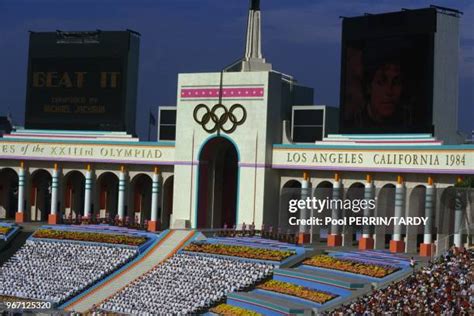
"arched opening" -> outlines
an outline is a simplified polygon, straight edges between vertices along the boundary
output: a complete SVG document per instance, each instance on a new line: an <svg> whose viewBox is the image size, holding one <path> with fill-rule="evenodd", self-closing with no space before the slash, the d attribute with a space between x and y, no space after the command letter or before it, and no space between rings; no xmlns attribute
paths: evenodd
<svg viewBox="0 0 474 316"><path fill-rule="evenodd" d="M77 171L72 171L65 175L64 180L64 209L65 215L67 219L75 219L79 217L84 215L84 205L85 183L85 177L81 172ZM57 210L62 210L59 206Z"/></svg>
<svg viewBox="0 0 474 316"><path fill-rule="evenodd" d="M395 193L396 187L392 184L386 184L379 191L377 196L375 216L379 217L390 218L395 215ZM388 247L394 231L393 223L389 228L383 225L379 225L375 226L375 245L377 249L389 248Z"/></svg>
<svg viewBox="0 0 474 316"><path fill-rule="evenodd" d="M295 213L291 213L289 209L290 205L289 206L290 201L295 200L301 200L301 194L302 184L297 180L289 180L283 185L280 196L280 208L278 220L278 227L281 232L289 234L294 233L298 230L298 227L294 227L290 226L289 221L290 217L300 217L300 212L296 211Z"/></svg>
<svg viewBox="0 0 474 316"><path fill-rule="evenodd" d="M32 221L47 221L51 208L51 187L52 179L51 174L44 170L37 170L32 174L31 178L30 201L31 208L30 209L30 217Z"/></svg>
<svg viewBox="0 0 474 316"><path fill-rule="evenodd" d="M197 228L221 228L225 226L231 227L236 224L237 206L238 157L237 151L234 145L227 139L222 137L216 137L207 142L202 149L199 158L198 202L197 223Z"/></svg>
<svg viewBox="0 0 474 316"><path fill-rule="evenodd" d="M164 181L162 195L163 193L163 206L161 210L161 213L159 212L161 215L161 227L163 230L169 228L171 224L170 222L173 209L173 194L174 180L174 176L170 176L165 182Z"/></svg>
<svg viewBox="0 0 474 316"><path fill-rule="evenodd" d="M322 201L326 200L329 202L332 200L333 192L333 184L328 181L321 181L316 187L314 191L313 196L318 200ZM311 229L316 237L327 238L327 236L330 232L330 226L316 226L312 225ZM332 216L332 210L328 202L326 203L324 209L315 211L309 216L314 216L320 218L324 221L324 217Z"/></svg>
<svg viewBox="0 0 474 316"><path fill-rule="evenodd" d="M118 206L118 187L119 179L114 173L110 172L105 172L98 177L97 183L98 203L98 214L100 219L113 220L117 216L118 212L117 208Z"/></svg>
<svg viewBox="0 0 474 316"><path fill-rule="evenodd" d="M418 185L412 189L409 200L409 207L407 216L412 217L424 217L425 215L426 186L422 185ZM411 225L406 227L407 234L407 238L416 238L416 248L423 242L424 226L422 225ZM410 242L409 240L406 241Z"/></svg>
<svg viewBox="0 0 474 316"><path fill-rule="evenodd" d="M9 168L5 168L0 171L0 219L15 219L15 214L17 210L18 204L18 181L19 181L17 173L13 169Z"/></svg>
<svg viewBox="0 0 474 316"><path fill-rule="evenodd" d="M445 251L449 249L450 245L453 245L455 229L455 215L456 193L456 189L452 186L443 190L441 194L440 201L440 206L436 215L437 220L435 222L438 229L438 249L437 251L441 252Z"/></svg>
<svg viewBox="0 0 474 316"><path fill-rule="evenodd" d="M144 224L145 220L150 220L151 212L151 202L152 180L148 175L144 174L139 174L133 178L131 182L131 186L132 198L130 211L128 215L134 223Z"/></svg>
<svg viewBox="0 0 474 316"><path fill-rule="evenodd" d="M346 224L343 229L343 246L355 246L362 235L362 231L363 227L360 225L350 224L350 218L363 216L363 210L358 208L348 209L342 209L343 216L346 220ZM347 190L345 199L351 201L351 205L354 206L361 202L355 203L356 200L360 201L364 199L365 192L365 188L364 184L360 182L356 182L351 185Z"/></svg>

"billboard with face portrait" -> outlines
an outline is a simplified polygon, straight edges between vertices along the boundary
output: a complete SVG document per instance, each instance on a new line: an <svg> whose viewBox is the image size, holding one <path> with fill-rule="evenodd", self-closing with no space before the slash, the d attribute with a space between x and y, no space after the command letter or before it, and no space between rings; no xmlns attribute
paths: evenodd
<svg viewBox="0 0 474 316"><path fill-rule="evenodd" d="M343 27L341 98L340 124L342 133L432 133L433 51L433 32L431 27L433 23L429 16L419 19L410 19L405 11L375 16L367 16L345 19Z"/></svg>

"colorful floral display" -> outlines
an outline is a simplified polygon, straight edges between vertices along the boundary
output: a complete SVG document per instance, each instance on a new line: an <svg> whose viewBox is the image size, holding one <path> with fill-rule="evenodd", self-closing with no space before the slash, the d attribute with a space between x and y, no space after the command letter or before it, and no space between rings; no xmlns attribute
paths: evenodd
<svg viewBox="0 0 474 316"><path fill-rule="evenodd" d="M7 226L0 226L0 235L6 235L10 232L12 228Z"/></svg>
<svg viewBox="0 0 474 316"><path fill-rule="evenodd" d="M281 261L295 254L295 251L272 250L272 249L257 248L245 246L227 245L221 244L199 243L192 243L184 248L185 252L186 251L213 254L255 259L275 261Z"/></svg>
<svg viewBox="0 0 474 316"><path fill-rule="evenodd" d="M337 295L330 293L309 288L291 283L274 280L269 280L257 286L257 288L265 290L293 296L304 299L309 300L316 303L323 304L336 297Z"/></svg>
<svg viewBox="0 0 474 316"><path fill-rule="evenodd" d="M90 232L68 231L61 230L43 229L39 229L34 233L33 237L38 238L42 238L64 240L70 240L92 242L97 242L115 244L122 244L134 246L138 246L144 243L147 239L144 237L138 237L125 235L102 233Z"/></svg>
<svg viewBox="0 0 474 316"><path fill-rule="evenodd" d="M210 312L220 315L225 316L260 316L263 314L258 313L242 308L225 304L221 304L217 306L210 309Z"/></svg>
<svg viewBox="0 0 474 316"><path fill-rule="evenodd" d="M374 263L368 263L361 261L353 259L342 259L333 257L326 255L318 255L303 261L303 264L318 267L341 271L354 273L377 278L382 278L400 269L395 266L378 264Z"/></svg>

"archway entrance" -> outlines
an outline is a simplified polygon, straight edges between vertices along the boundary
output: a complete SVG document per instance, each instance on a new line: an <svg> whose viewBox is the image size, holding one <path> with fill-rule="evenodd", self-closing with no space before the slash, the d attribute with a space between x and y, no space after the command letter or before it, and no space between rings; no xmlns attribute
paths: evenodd
<svg viewBox="0 0 474 316"><path fill-rule="evenodd" d="M290 200L297 200L301 199L301 183L297 180L288 180L283 186L281 190L280 197L280 207L278 219L278 227L281 232L289 234L291 233L295 233L298 231L298 227L294 226L290 226L289 221L290 217L300 218L300 211L296 211L295 213L290 213L289 206Z"/></svg>
<svg viewBox="0 0 474 316"><path fill-rule="evenodd" d="M85 177L81 172L77 171L72 171L64 177L65 188L64 193L64 206L65 214L67 219L75 219L79 217L84 215L84 205L85 183ZM62 208L58 207L59 211Z"/></svg>
<svg viewBox="0 0 474 316"><path fill-rule="evenodd" d="M131 221L135 223L144 224L145 220L150 220L151 210L152 179L148 175L144 174L139 174L133 178L131 182L132 194L132 200L130 204L131 206L128 216L129 216Z"/></svg>
<svg viewBox="0 0 474 316"><path fill-rule="evenodd" d="M418 185L412 189L409 199L409 207L407 211L407 217L425 217L426 187L423 185ZM419 244L423 242L424 232L424 225L406 225L406 231L407 249L413 251L418 251Z"/></svg>
<svg viewBox="0 0 474 316"><path fill-rule="evenodd" d="M15 214L17 209L18 203L18 175L12 168L7 168L0 171L0 219L15 219Z"/></svg>
<svg viewBox="0 0 474 316"><path fill-rule="evenodd" d="M331 201L333 194L333 184L328 181L321 181L314 190L313 196L318 200L324 200ZM313 236L313 241L318 240L317 238L322 238L327 239L327 236L330 234L331 226L325 226L313 225L309 228ZM324 220L325 217L330 216L332 217L332 210L328 204L326 207L318 213L313 210L310 216L314 216L318 218L322 218Z"/></svg>
<svg viewBox="0 0 474 316"><path fill-rule="evenodd" d="M167 229L169 228L171 224L170 222L171 216L173 209L173 194L174 180L174 176L170 176L164 183L162 192L163 200L162 204L163 206L161 210L160 216L161 220L161 229Z"/></svg>
<svg viewBox="0 0 474 316"><path fill-rule="evenodd" d="M350 219L352 217L359 217L363 216L363 210L358 209L358 210L353 209L351 210L345 209L343 212L346 219L346 224L343 229L343 246L356 246L358 243L358 241L362 234L362 226L356 225L349 225ZM360 182L357 182L352 184L349 188L346 193L345 199L353 201L358 200L360 201L364 199L365 188L364 184Z"/></svg>
<svg viewBox="0 0 474 316"><path fill-rule="evenodd" d="M222 137L218 137L211 140L203 147L199 157L198 206L197 228L221 228L225 225L231 227L236 224L237 204L238 155L236 148L230 141Z"/></svg>
<svg viewBox="0 0 474 316"><path fill-rule="evenodd" d="M98 213L100 218L103 219L113 220L117 216L118 188L119 179L114 173L110 172L105 172L98 177L97 183L98 191L97 189L99 203L98 208Z"/></svg>
<svg viewBox="0 0 474 316"><path fill-rule="evenodd" d="M382 187L378 193L378 196L376 204L376 211L375 215L378 217L392 218L395 214L395 206L396 190L396 186L392 184L387 184ZM392 224L388 226L379 225L375 227L375 249L381 249L388 248L391 239L394 232L394 225ZM406 217L403 213L401 217Z"/></svg>
<svg viewBox="0 0 474 316"><path fill-rule="evenodd" d="M47 171L43 170L37 170L32 174L31 178L32 178L30 194L31 212L31 221L47 221L50 212L51 206L51 185L52 177Z"/></svg>

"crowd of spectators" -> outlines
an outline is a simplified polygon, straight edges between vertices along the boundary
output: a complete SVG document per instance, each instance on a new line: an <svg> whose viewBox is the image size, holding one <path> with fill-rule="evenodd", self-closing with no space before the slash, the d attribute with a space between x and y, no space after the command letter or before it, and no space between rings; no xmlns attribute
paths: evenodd
<svg viewBox="0 0 474 316"><path fill-rule="evenodd" d="M450 250L438 259L410 275L408 278L390 285L386 288L377 290L331 312L332 315L460 315L474 315L474 267L473 260L474 250Z"/></svg>
<svg viewBox="0 0 474 316"><path fill-rule="evenodd" d="M138 217L134 218L127 215L122 221L117 214L115 217L108 214L104 217L100 217L100 215L93 217L84 217L80 215L76 216L72 216L72 213L67 216L64 214L61 221L61 224L69 225L92 224L103 224L115 226L125 227L133 229L142 230L147 230L148 226L148 220L144 220L140 221Z"/></svg>
<svg viewBox="0 0 474 316"><path fill-rule="evenodd" d="M138 254L138 248L115 246L111 245L87 244L65 241L43 241L30 239L0 268L0 296L6 296L46 301L56 304L62 303L111 273L119 267L129 261Z"/></svg>
<svg viewBox="0 0 474 316"><path fill-rule="evenodd" d="M216 303L222 301L228 293L249 288L272 274L273 266L268 264L238 260L198 254L178 253L138 279L99 306L97 310L114 313L147 315L156 314L162 315L167 314L196 314L204 311Z"/></svg>
<svg viewBox="0 0 474 316"><path fill-rule="evenodd" d="M272 226L262 225L260 230L256 229L255 224L253 223L247 226L244 222L238 230L235 224L231 229L225 223L223 229L218 230L215 234L216 237L250 237L259 236L262 238L275 240L287 243L296 244L298 243L298 233L297 229L291 228L284 230L278 227L276 229Z"/></svg>

